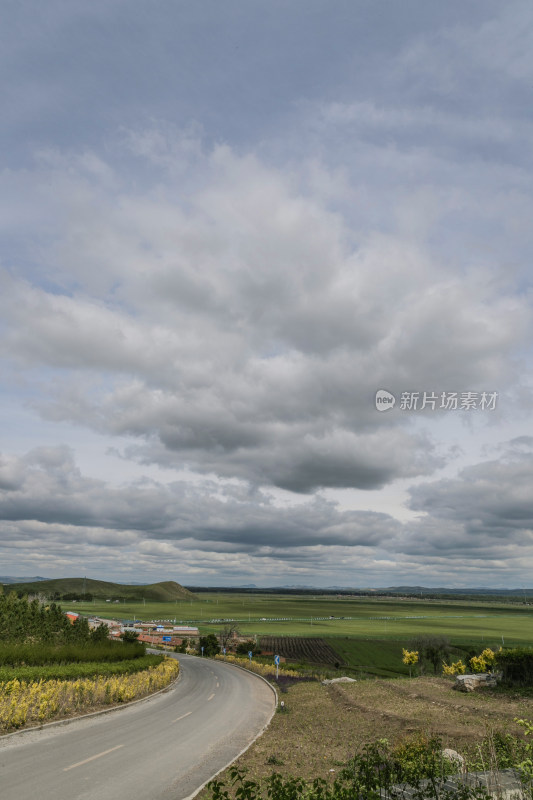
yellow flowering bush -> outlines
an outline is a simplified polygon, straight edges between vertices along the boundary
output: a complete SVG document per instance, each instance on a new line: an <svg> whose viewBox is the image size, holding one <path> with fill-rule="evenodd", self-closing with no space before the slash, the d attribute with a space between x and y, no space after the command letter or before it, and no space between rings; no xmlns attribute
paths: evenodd
<svg viewBox="0 0 533 800"><path fill-rule="evenodd" d="M80 678L76 680L43 680L31 682L15 679L0 684L0 730L5 731L22 727L27 724L37 723L89 709L98 705L106 705L127 702L165 687L178 676L179 664L176 660L167 658L160 665L129 675L88 678Z"/></svg>
<svg viewBox="0 0 533 800"><path fill-rule="evenodd" d="M493 667L495 663L496 655L490 648L486 648L479 656L472 657L469 662L471 668L474 673L482 673L490 671Z"/></svg>
<svg viewBox="0 0 533 800"><path fill-rule="evenodd" d="M444 661L443 664L443 674L446 675L452 676L466 673L466 667L462 660L458 660L457 662L453 662L451 665L447 665Z"/></svg>
<svg viewBox="0 0 533 800"><path fill-rule="evenodd" d="M409 667L409 672L410 678L412 673L412 666L418 663L419 659L419 652L415 650L413 651L409 651L403 647L402 650L403 657L402 658L402 662Z"/></svg>
<svg viewBox="0 0 533 800"><path fill-rule="evenodd" d="M245 668L258 674L264 677L270 675L272 675L275 670L275 666L265 664L245 658L241 658L231 655L224 656L220 654L215 655L215 659L229 662ZM288 677L301 677L301 673L294 670L278 667L278 674Z"/></svg>

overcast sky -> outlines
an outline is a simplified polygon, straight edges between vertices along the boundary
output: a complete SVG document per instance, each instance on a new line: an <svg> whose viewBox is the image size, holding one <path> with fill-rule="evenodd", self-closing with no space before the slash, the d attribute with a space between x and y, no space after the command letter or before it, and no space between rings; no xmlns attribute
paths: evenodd
<svg viewBox="0 0 533 800"><path fill-rule="evenodd" d="M532 268L533 6L529 0L447 0L194 0L7 0L3 5L0 47L1 124L0 129L0 348L2 423L0 447L0 575L86 576L135 582L173 579L188 585L453 586L519 587L533 584Z"/></svg>

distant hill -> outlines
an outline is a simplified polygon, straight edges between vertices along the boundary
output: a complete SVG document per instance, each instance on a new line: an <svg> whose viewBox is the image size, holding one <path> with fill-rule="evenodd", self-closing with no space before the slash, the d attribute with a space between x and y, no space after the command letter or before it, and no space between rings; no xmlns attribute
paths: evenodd
<svg viewBox="0 0 533 800"><path fill-rule="evenodd" d="M0 576L0 584L6 584L28 582L35 582L47 580L46 578L38 576L31 576L33 577L25 576L14 577L12 576Z"/></svg>
<svg viewBox="0 0 533 800"><path fill-rule="evenodd" d="M280 586L256 588L241 586L199 586L189 585L188 589L199 594L208 592L227 593L239 593L253 595L277 595L304 596L334 596L372 598L409 598L415 600L423 599L428 600L456 600L460 601L469 600L475 601L524 602L531 603L533 599L533 588L519 589L456 588L435 588L415 586L411 586L380 588L353 588L342 586L315 587L311 588L303 586L296 587Z"/></svg>
<svg viewBox="0 0 533 800"><path fill-rule="evenodd" d="M51 598L61 599L65 595L91 595L94 599L128 600L133 601L140 600L167 602L185 599L196 599L194 594L176 582L172 581L161 582L148 585L129 585L95 580L87 578L62 578L64 579L40 580L28 581L16 583L6 582L6 589L30 594L39 593Z"/></svg>
<svg viewBox="0 0 533 800"><path fill-rule="evenodd" d="M533 595L533 589L529 588L516 588L512 589L506 588L499 588L477 587L460 588L440 587L431 588L420 586L397 586L375 591L389 592L395 594L426 595L430 594L439 595L474 595L497 596L501 595L508 596L522 596L526 594L529 596Z"/></svg>

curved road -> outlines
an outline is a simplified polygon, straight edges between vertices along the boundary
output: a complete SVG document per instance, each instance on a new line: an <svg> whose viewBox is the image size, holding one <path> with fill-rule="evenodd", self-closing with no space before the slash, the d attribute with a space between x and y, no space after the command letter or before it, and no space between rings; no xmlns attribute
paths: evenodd
<svg viewBox="0 0 533 800"><path fill-rule="evenodd" d="M216 772L233 760L269 722L275 707L275 697L270 687L256 676L221 662L179 654L181 678L174 688L155 697L117 711L39 730L27 731L15 736L0 738L0 797L4 800L182 800L192 794Z"/></svg>

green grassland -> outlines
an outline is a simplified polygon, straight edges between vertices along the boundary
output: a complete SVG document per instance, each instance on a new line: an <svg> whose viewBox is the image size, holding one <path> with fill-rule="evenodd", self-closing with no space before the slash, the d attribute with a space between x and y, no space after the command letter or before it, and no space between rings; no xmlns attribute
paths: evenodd
<svg viewBox="0 0 533 800"><path fill-rule="evenodd" d="M346 637L367 640L406 641L421 634L443 635L458 645L478 646L528 644L533 644L533 607L518 604L480 602L359 598L320 596L225 594L206 593L195 599L176 599L172 602L132 602L108 603L97 600L90 603L61 603L64 609L74 609L82 613L127 619L150 620L169 620L176 623L197 625L202 633L219 632L229 620L236 622L244 635L320 636L329 640Z"/></svg>
<svg viewBox="0 0 533 800"><path fill-rule="evenodd" d="M409 677L409 667L402 663L402 649L405 645L406 641L389 639L382 640L376 639L359 639L348 637L337 637L325 640L338 654L342 661L342 672L353 677L376 676L387 678L402 676ZM464 649L456 643L451 649L448 660L454 661L460 659L466 664L471 654L469 650L476 649L475 644L472 648L465 643Z"/></svg>
<svg viewBox="0 0 533 800"><path fill-rule="evenodd" d="M408 671L401 661L402 650L413 638L424 635L439 635L447 638L455 648L451 660L466 659L486 647L533 645L533 607L520 603L475 600L375 598L322 595L286 595L214 592L188 596L181 593L179 584L155 584L157 597L161 588L174 594L171 602L159 602L149 598L146 586L120 587L121 591L131 589L133 597L124 597L118 602L106 602L108 590L120 585L100 583L99 589L105 596L97 596L87 578L87 591L93 594L93 601L60 601L62 609L122 620L156 620L198 626L201 634L218 633L230 622L237 625L241 634L259 639L263 636L321 638L339 655L339 669L354 677L374 676L387 677L407 675ZM321 664L307 659L311 670L336 670L335 663ZM68 587L63 581L62 591L79 591L79 578ZM304 663L304 655L296 657L296 664ZM142 601L134 600L141 593ZM58 590L51 584L49 591Z"/></svg>

